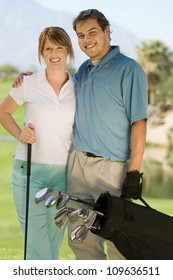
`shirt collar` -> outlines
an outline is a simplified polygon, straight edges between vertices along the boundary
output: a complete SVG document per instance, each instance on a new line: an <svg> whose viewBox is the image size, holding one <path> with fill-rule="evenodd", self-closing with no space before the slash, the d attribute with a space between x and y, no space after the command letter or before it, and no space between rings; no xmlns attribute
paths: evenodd
<svg viewBox="0 0 173 280"><path fill-rule="evenodd" d="M46 76L45 69L36 73L36 77L40 80L44 81L47 80ZM70 73L67 71L68 77L69 75L69 80L67 80L71 83L73 83L73 79Z"/></svg>
<svg viewBox="0 0 173 280"><path fill-rule="evenodd" d="M108 67L110 62L117 57L120 52L120 50L119 46L111 46L111 50L99 61L97 65L102 65L100 66ZM88 66L89 67L93 66L92 62L89 58L88 63L87 67Z"/></svg>

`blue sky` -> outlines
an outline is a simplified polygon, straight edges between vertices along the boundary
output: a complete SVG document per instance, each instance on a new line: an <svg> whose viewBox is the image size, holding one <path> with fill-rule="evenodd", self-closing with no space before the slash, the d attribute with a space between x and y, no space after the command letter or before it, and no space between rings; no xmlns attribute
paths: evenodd
<svg viewBox="0 0 173 280"><path fill-rule="evenodd" d="M84 9L94 8L98 9L104 13L109 20L114 22L129 30L143 40L158 39L162 41L173 51L173 34L172 30L173 22L173 0L107 0L45 0L34 0L44 6L50 9L55 10L66 10L72 12L74 16L78 14L78 12Z"/></svg>

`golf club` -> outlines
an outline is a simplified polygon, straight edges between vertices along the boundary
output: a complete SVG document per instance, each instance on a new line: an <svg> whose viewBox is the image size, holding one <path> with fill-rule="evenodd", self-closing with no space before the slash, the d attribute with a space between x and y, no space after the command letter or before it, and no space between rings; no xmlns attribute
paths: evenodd
<svg viewBox="0 0 173 280"><path fill-rule="evenodd" d="M81 212L83 209L76 209L70 213L69 214L68 216L69 220L72 224L76 222L79 218L79 216Z"/></svg>
<svg viewBox="0 0 173 280"><path fill-rule="evenodd" d="M100 209L104 208L100 205L96 203L92 202L82 199L78 198L79 197L72 196L68 194L62 193L61 191L62 199L59 203L56 204L56 208L58 209L66 205L66 203L70 200L85 204L86 205L99 208Z"/></svg>
<svg viewBox="0 0 173 280"><path fill-rule="evenodd" d="M86 228L84 225L80 225L76 227L70 232L70 239L74 242L79 242L79 241L76 237L77 232L79 231L82 232L80 231L84 232Z"/></svg>
<svg viewBox="0 0 173 280"><path fill-rule="evenodd" d="M58 192L52 192L48 197L47 199L46 197L45 205L48 209L49 208L62 199L62 197L60 193Z"/></svg>
<svg viewBox="0 0 173 280"><path fill-rule="evenodd" d="M27 177L26 194L26 202L25 219L25 229L24 246L24 260L26 260L27 252L27 243L28 227L29 210L29 202L30 186L30 182L31 166L31 157L32 145L28 143L27 150Z"/></svg>
<svg viewBox="0 0 173 280"><path fill-rule="evenodd" d="M44 188L42 189L36 193L35 198L35 202L38 203L44 200L45 200L45 199L49 193L54 192L54 193L58 193L59 195L59 191L52 189Z"/></svg>
<svg viewBox="0 0 173 280"><path fill-rule="evenodd" d="M56 209L59 209L65 206L70 199L69 195L61 193L61 197L62 199L56 203Z"/></svg>
<svg viewBox="0 0 173 280"><path fill-rule="evenodd" d="M82 242L86 237L89 230L85 225L82 225L77 231L75 234L75 238L78 242Z"/></svg>
<svg viewBox="0 0 173 280"><path fill-rule="evenodd" d="M65 208L61 210L55 215L54 220L55 218L55 223L59 228L63 228L65 223L66 223L68 216L68 214L72 212L73 210L74 212L74 208Z"/></svg>
<svg viewBox="0 0 173 280"><path fill-rule="evenodd" d="M84 223L87 228L90 228L93 224L96 219L97 215L97 213L93 211L91 211L87 214L89 215L84 219Z"/></svg>
<svg viewBox="0 0 173 280"><path fill-rule="evenodd" d="M51 192L51 190L47 188L43 188L45 189L42 189L36 193L35 198L35 202L38 203L44 200L45 200L46 196Z"/></svg>

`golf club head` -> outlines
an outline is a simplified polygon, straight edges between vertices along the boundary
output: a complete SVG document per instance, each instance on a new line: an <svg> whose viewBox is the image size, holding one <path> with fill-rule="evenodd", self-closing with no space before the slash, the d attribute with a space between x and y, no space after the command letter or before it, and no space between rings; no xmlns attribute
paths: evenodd
<svg viewBox="0 0 173 280"><path fill-rule="evenodd" d="M67 219L66 218L68 217L69 213L70 213L76 209L73 208L64 208L58 212L57 213L54 218L55 222L56 225L61 228L63 227Z"/></svg>
<svg viewBox="0 0 173 280"><path fill-rule="evenodd" d="M69 211L69 209L67 208L65 208L63 209L56 214L54 219L55 221L56 226L60 228L63 228L65 223L66 223Z"/></svg>
<svg viewBox="0 0 173 280"><path fill-rule="evenodd" d="M61 197L61 199L57 202L56 207L56 209L59 209L65 206L68 201L70 200L70 196L67 194L60 193Z"/></svg>
<svg viewBox="0 0 173 280"><path fill-rule="evenodd" d="M95 211L91 210L90 211L89 209L88 214L83 220L86 225L93 217L93 216L96 217L97 215Z"/></svg>
<svg viewBox="0 0 173 280"><path fill-rule="evenodd" d="M45 206L48 208L49 208L59 201L60 199L61 201L61 197L60 193L56 192L52 192L54 193L51 193L48 197L45 202Z"/></svg>
<svg viewBox="0 0 173 280"><path fill-rule="evenodd" d="M85 219L87 218L89 214L92 210L91 210L87 208L82 208L79 214L79 217Z"/></svg>
<svg viewBox="0 0 173 280"><path fill-rule="evenodd" d="M44 200L48 194L49 192L50 194L51 190L47 188L44 188L42 189L36 193L35 198L35 203L38 203Z"/></svg>
<svg viewBox="0 0 173 280"><path fill-rule="evenodd" d="M75 238L80 242L82 242L86 237L89 230L89 228L87 228L84 224L83 226L79 228L77 232L75 234Z"/></svg>
<svg viewBox="0 0 173 280"><path fill-rule="evenodd" d="M93 224L94 225L90 226L90 228L88 229L93 230L100 230L101 228L99 220L98 221L97 217Z"/></svg>
<svg viewBox="0 0 173 280"><path fill-rule="evenodd" d="M83 225L80 225L76 227L70 232L70 239L74 242L79 242L79 241L76 237L76 235L77 231L81 229L82 227L83 229Z"/></svg>
<svg viewBox="0 0 173 280"><path fill-rule="evenodd" d="M92 211L92 213L91 211L86 219L84 219L84 223L87 228L90 229L90 228L94 223L97 217L97 216L96 212Z"/></svg>
<svg viewBox="0 0 173 280"><path fill-rule="evenodd" d="M70 222L73 224L74 223L79 219L79 215L82 209L74 209L74 211L73 211L70 213L69 213L68 217Z"/></svg>

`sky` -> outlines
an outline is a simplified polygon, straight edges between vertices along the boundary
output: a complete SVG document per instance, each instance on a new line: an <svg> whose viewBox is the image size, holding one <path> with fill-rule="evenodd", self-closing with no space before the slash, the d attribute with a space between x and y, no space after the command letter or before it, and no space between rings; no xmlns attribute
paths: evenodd
<svg viewBox="0 0 173 280"><path fill-rule="evenodd" d="M44 0L34 0L43 6L55 11L57 10L60 11L69 11L76 16L82 10L91 8L95 8L103 12L109 21L116 23L130 31L135 35L137 35L140 39L144 40L148 40L157 39L162 41L173 51L173 34L172 30L173 24L173 0L107 0Z"/></svg>

